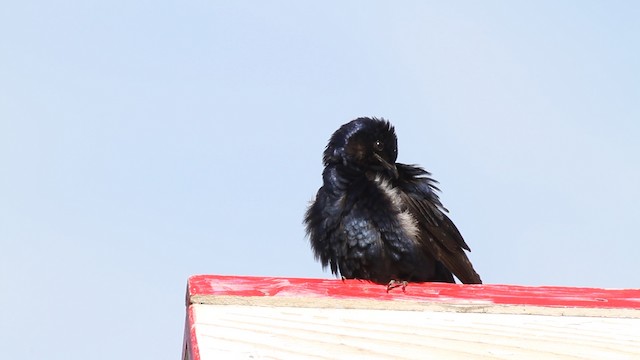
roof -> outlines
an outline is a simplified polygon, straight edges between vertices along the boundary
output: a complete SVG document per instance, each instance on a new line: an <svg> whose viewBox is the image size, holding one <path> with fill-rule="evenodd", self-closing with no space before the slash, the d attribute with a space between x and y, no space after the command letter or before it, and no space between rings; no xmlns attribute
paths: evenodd
<svg viewBox="0 0 640 360"><path fill-rule="evenodd" d="M386 287L365 281L267 277L196 275L188 279L184 359L203 360L225 358L381 358L408 359L429 356L437 358L587 358L635 358L640 356L640 289L607 289L545 286L537 287L506 285L469 285L438 283L410 283L403 293L400 287L387 292Z"/></svg>

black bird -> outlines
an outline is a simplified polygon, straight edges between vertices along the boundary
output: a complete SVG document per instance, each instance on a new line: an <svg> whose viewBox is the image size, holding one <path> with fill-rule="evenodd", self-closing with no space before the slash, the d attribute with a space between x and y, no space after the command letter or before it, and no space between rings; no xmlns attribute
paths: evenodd
<svg viewBox="0 0 640 360"><path fill-rule="evenodd" d="M459 231L446 214L448 210L442 205L437 194L436 182L422 167L397 163L397 140L394 128L387 120L372 118L358 118L342 126L332 135L324 152L323 186L318 190L316 198L307 210L304 222L315 257L320 260L324 268L329 266L333 274L348 278L367 280L381 284L387 284L389 289L402 282L403 289L407 282L425 282L429 281L455 283L453 275L465 284L481 284L481 279L474 269L464 250L471 251Z"/></svg>

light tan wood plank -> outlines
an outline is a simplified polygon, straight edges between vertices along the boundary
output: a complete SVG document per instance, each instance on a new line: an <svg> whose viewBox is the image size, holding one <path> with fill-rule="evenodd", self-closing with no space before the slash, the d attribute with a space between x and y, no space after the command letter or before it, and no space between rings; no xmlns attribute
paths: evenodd
<svg viewBox="0 0 640 360"><path fill-rule="evenodd" d="M306 358L313 359L421 359L425 358L464 359L630 359L640 358L640 319L506 314L466 313L425 311L313 308L225 305L196 305L194 310L197 339L202 360L223 358L256 359Z"/></svg>

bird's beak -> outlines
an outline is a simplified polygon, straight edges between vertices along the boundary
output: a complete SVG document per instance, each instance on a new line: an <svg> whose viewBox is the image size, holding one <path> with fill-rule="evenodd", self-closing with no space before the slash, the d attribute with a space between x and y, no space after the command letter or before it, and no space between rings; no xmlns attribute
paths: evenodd
<svg viewBox="0 0 640 360"><path fill-rule="evenodd" d="M393 175L394 179L397 179L399 176L397 168L395 164L390 163L384 159L379 155L376 153L374 153L374 157L378 160L383 167Z"/></svg>

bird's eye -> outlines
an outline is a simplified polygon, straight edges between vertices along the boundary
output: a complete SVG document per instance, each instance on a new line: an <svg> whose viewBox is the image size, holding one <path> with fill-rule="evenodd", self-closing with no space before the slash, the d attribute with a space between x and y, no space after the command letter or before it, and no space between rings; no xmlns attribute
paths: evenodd
<svg viewBox="0 0 640 360"><path fill-rule="evenodd" d="M378 140L376 140L374 144L374 148L378 151L382 151L384 148L384 143L382 141Z"/></svg>

